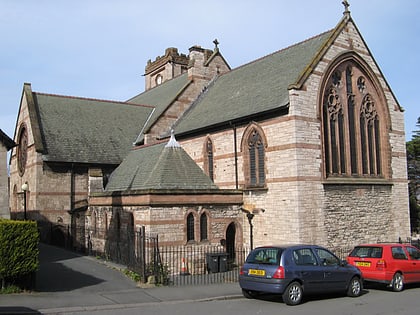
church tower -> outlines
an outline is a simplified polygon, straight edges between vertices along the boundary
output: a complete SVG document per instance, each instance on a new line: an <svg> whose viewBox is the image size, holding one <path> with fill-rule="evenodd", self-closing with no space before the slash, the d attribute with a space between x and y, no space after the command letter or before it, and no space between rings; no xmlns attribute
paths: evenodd
<svg viewBox="0 0 420 315"><path fill-rule="evenodd" d="M153 62L149 59L145 68L145 89L146 91L154 87L159 85L165 81L172 79L177 76L187 71L189 60L188 56L184 54L179 54L177 48L170 47L165 50L164 56L158 56Z"/></svg>

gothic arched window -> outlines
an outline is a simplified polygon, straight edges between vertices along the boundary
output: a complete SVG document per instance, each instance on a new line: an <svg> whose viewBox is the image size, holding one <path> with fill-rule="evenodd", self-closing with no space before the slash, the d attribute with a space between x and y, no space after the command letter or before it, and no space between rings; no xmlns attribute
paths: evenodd
<svg viewBox="0 0 420 315"><path fill-rule="evenodd" d="M322 110L324 149L324 169L326 178L339 177L382 178L386 177L383 166L385 150L381 149L385 144L381 135L385 130L386 118L378 91L374 83L356 62L352 60L348 60L338 65L330 74L323 92L322 103Z"/></svg>
<svg viewBox="0 0 420 315"><path fill-rule="evenodd" d="M251 125L245 132L244 137L242 144L242 148L244 157L245 184L246 188L260 188L265 187L266 183L265 176L265 146L266 148L265 138L263 132L259 127L255 125Z"/></svg>
<svg viewBox="0 0 420 315"><path fill-rule="evenodd" d="M194 228L195 222L193 213L189 213L187 217L187 222L186 220L187 226L187 242L196 240L195 239L195 233Z"/></svg>
<svg viewBox="0 0 420 315"><path fill-rule="evenodd" d="M200 217L200 241L204 241L208 240L207 230L208 224L208 218L206 213L202 213Z"/></svg>
<svg viewBox="0 0 420 315"><path fill-rule="evenodd" d="M28 133L25 125L23 123L20 129L18 141L19 141L17 149L17 159L19 175L22 176L24 174L27 162L27 158L28 152L27 154L28 146Z"/></svg>

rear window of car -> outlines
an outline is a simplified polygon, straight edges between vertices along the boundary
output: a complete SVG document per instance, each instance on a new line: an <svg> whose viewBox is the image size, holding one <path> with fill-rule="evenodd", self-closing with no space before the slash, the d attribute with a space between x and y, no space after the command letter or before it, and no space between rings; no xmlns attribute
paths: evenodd
<svg viewBox="0 0 420 315"><path fill-rule="evenodd" d="M361 246L359 247L355 247L352 251L349 256L351 257L370 258L382 258L383 251L382 247L365 246Z"/></svg>
<svg viewBox="0 0 420 315"><path fill-rule="evenodd" d="M262 264L277 265L279 264L280 256L281 258L282 249L278 248L257 248L252 251L249 255L246 260L247 263Z"/></svg>

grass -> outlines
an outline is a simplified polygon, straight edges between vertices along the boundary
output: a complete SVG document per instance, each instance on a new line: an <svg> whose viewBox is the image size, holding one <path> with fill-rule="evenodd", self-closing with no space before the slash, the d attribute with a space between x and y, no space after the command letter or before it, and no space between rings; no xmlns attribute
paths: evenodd
<svg viewBox="0 0 420 315"><path fill-rule="evenodd" d="M7 294L20 293L24 291L19 287L14 285L10 285L2 288L0 288L0 294Z"/></svg>

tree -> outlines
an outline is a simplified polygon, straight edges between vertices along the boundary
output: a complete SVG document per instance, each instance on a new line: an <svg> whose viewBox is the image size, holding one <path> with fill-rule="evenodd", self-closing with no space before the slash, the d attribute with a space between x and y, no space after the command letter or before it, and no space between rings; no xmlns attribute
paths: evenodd
<svg viewBox="0 0 420 315"><path fill-rule="evenodd" d="M409 189L410 218L411 220L411 231L419 233L420 231L420 205L419 201L420 193L420 117L418 117L416 125L418 129L414 133L412 140L406 143L407 153L407 165L408 169Z"/></svg>

